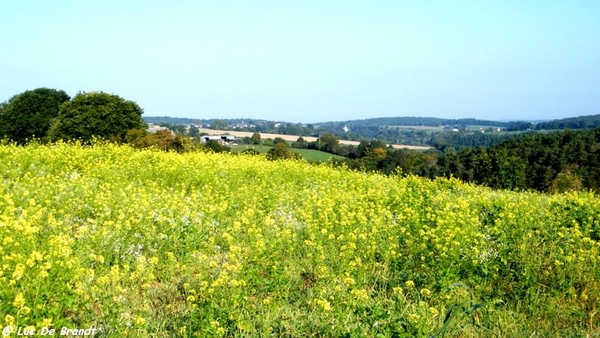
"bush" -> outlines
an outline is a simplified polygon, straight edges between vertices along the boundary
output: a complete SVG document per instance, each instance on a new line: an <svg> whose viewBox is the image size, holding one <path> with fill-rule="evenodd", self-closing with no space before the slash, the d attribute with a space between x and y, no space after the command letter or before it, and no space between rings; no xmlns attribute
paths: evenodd
<svg viewBox="0 0 600 338"><path fill-rule="evenodd" d="M289 150L289 148L286 143L278 143L268 151L266 155L267 159L274 161L274 160L285 159L290 159L294 157L293 153Z"/></svg>

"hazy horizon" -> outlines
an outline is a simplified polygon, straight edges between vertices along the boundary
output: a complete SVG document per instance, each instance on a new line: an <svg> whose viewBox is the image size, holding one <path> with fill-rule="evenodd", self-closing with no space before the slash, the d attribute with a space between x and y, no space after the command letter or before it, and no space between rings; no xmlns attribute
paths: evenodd
<svg viewBox="0 0 600 338"><path fill-rule="evenodd" d="M260 121L264 121L280 123L290 123L294 124L296 123L309 124L332 123L338 123L350 121L364 120L384 118L405 118L422 117L426 118L432 116L388 116L363 118L348 120L326 120L306 122L297 122L282 120L269 120L257 118L247 117L233 117L229 118L211 117L204 117L200 118L188 117L171 116L161 115L150 115L144 114L143 117L158 118L164 117L173 118L195 119L202 120L241 120L245 122ZM495 120L477 119L482 120L496 122L531 122L535 123L540 122L555 120L556 119L540 119L512 120L514 119L506 120ZM469 119L472 117L461 117L457 118L448 118L457 120L464 119Z"/></svg>
<svg viewBox="0 0 600 338"><path fill-rule="evenodd" d="M42 87L61 89L73 96L80 91L105 91L136 102L145 110L144 116L166 116L204 119L223 118L242 118L312 123L385 117L420 116L455 119L468 118L502 121L511 120L544 120L600 114L600 1L497 2L467 1L425 3L402 1L346 1L289 3L265 1L249 3L238 1L213 2L193 1L90 1L56 0L51 2L4 0L0 5L3 14L0 29L4 52L0 56L0 102L26 90Z"/></svg>

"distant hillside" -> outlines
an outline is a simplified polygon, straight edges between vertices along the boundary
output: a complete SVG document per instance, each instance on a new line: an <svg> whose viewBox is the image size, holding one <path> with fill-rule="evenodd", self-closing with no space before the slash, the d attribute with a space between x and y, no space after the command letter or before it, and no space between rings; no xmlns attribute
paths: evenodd
<svg viewBox="0 0 600 338"><path fill-rule="evenodd" d="M315 123L313 124L323 129L334 130L338 132L345 126L351 129L358 127L364 128L371 127L418 126L438 127L441 126L483 126L504 128L508 130L526 130L530 128L538 130L567 129L592 129L600 126L600 114L545 121L504 121L482 120L473 118L451 119L428 117L387 117L341 121L331 121ZM218 119L214 118L208 119L184 118L165 116L144 116L143 118L146 122L158 124L190 124L194 123L205 124L210 124L216 121L222 121L230 125L243 124L252 124L273 123L292 124L282 121L272 121L248 118L224 119Z"/></svg>
<svg viewBox="0 0 600 338"><path fill-rule="evenodd" d="M201 123L202 120L189 118L183 118L164 116L143 116L143 118L147 123L162 124L164 123L169 124L184 124Z"/></svg>
<svg viewBox="0 0 600 338"><path fill-rule="evenodd" d="M229 119L208 119L188 118L184 118L164 116L143 116L143 118L147 123L162 124L201 124L205 125L207 124L211 124L215 121L221 121L226 123L230 125L241 124L245 123L250 124L268 122L270 122L265 120L245 118Z"/></svg>
<svg viewBox="0 0 600 338"><path fill-rule="evenodd" d="M456 125L460 125L464 126L469 125L490 126L501 127L508 127L511 122L506 122L485 120L481 120L472 118L454 119L448 119L428 117L384 117L382 118L375 118L358 120L354 120L331 122L326 122L314 124L324 127L332 127L347 126L350 128L354 126L361 126L365 127L370 126L435 126Z"/></svg>
<svg viewBox="0 0 600 338"><path fill-rule="evenodd" d="M589 129L600 127L600 115L592 115L548 121L502 121L482 120L473 118L451 119L428 117L385 117L357 120L323 122L312 124L289 123L278 121L270 121L246 118L234 119L199 119L170 117L166 116L158 117L143 117L147 122L169 126L174 129L175 125L199 124L216 129L317 137L321 134L329 132L336 134L340 139L354 141L381 139L387 143L424 146L432 146L440 150L452 148L458 149L481 146L488 147L509 139L517 137L522 133L534 133L541 130L574 129Z"/></svg>
<svg viewBox="0 0 600 338"><path fill-rule="evenodd" d="M567 129L589 129L593 128L600 127L600 114L596 115L591 115L583 116L561 119L538 123L535 128L537 130L544 130Z"/></svg>
<svg viewBox="0 0 600 338"><path fill-rule="evenodd" d="M338 121L331 121L316 123L313 125L322 127L326 129L331 127L336 128L346 126L350 127L357 126L367 127L376 126L434 126L457 125L462 126L471 125L501 127L509 127L513 122L508 122L485 120L481 120L473 118L453 119L447 119L428 117L384 117L380 118L375 118L358 120ZM217 120L225 122L229 124L270 122L275 123L288 123L283 121L270 121L258 119L245 118L229 119L205 119L183 118L164 116L143 116L144 120L151 123L188 124L194 123L209 124Z"/></svg>

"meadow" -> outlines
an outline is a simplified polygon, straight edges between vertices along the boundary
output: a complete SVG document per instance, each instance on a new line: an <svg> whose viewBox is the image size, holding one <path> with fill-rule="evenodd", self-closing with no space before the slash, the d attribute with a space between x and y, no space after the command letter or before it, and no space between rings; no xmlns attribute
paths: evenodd
<svg viewBox="0 0 600 338"><path fill-rule="evenodd" d="M337 155L317 150L311 149L305 149L291 148L290 146L289 150L294 153L301 155L306 161L311 162L327 162L331 159L344 159L344 157ZM273 146L257 145L238 145L236 146L231 146L230 149L232 153L239 153L244 151L250 149L254 150L260 154L266 154Z"/></svg>
<svg viewBox="0 0 600 338"><path fill-rule="evenodd" d="M600 199L592 193L546 195L530 192L497 191L444 179L435 180L357 172L299 161L270 161L255 156L203 153L176 154L109 144L84 145L59 143L50 145L0 146L0 326L22 327L39 334L43 328L98 328L97 337L267 337L511 337L598 336L600 332Z"/></svg>

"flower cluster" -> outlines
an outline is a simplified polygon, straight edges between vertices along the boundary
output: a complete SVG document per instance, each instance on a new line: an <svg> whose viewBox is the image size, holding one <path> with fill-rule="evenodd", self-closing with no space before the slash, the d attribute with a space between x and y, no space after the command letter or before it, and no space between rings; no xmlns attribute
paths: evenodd
<svg viewBox="0 0 600 338"><path fill-rule="evenodd" d="M598 326L600 255L600 199L590 193L548 196L534 193L499 192L450 180L431 181L413 177L386 177L294 161L270 162L254 156L198 153L177 154L150 150L139 151L113 144L82 145L60 143L22 147L0 145L0 318L6 325L71 327L93 325L117 336L267 336L332 336L423 335L436 334L444 324L444 314L455 304L483 301L490 317L515 331L495 335L519 335L524 332L553 332L569 326L586 334ZM447 289L456 282L471 286L468 296ZM538 305L534 312L522 307L521 298ZM502 330L490 325L486 330Z"/></svg>

